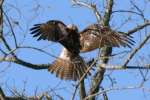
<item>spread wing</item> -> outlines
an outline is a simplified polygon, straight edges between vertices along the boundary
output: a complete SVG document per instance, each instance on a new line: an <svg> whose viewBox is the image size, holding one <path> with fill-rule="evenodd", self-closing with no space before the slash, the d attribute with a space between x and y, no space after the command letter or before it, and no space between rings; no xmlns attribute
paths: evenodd
<svg viewBox="0 0 150 100"><path fill-rule="evenodd" d="M31 33L32 35L33 33L33 37L38 37L38 40L42 40L40 39L47 40L57 42L61 41L64 37L68 35L68 32L66 30L66 26L63 22L56 20L51 20L45 23L40 24L36 24L30 29Z"/></svg>
<svg viewBox="0 0 150 100"><path fill-rule="evenodd" d="M79 53L80 43L79 38L79 34L75 32L75 31L68 28L67 27L63 22L56 20L51 20L45 23L40 24L36 24L30 29L31 33L32 35L33 33L33 37L38 37L38 40L47 40L55 42L59 42L60 43L71 52L74 53Z"/></svg>
<svg viewBox="0 0 150 100"><path fill-rule="evenodd" d="M89 26L80 33L80 34L81 50L79 51L84 52L90 51L92 50L106 46L109 47L122 47L120 46L126 47L130 47L131 49L131 47L134 43L134 41L133 41L131 36L127 35L128 34L121 33L114 31L107 27L103 27L99 24L93 24Z"/></svg>

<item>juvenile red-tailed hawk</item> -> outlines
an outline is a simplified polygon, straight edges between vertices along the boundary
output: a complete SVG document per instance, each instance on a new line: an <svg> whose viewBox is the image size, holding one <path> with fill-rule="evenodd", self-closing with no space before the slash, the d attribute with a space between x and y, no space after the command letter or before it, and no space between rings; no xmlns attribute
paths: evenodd
<svg viewBox="0 0 150 100"><path fill-rule="evenodd" d="M80 52L86 52L91 51L95 49L107 46L112 47L121 47L119 46L127 47L131 47L132 44L133 46L134 41L131 39L132 37L125 34L123 34L116 32L112 30L107 27L103 27L99 24L93 24L84 29L83 31L79 32L77 27L74 25L66 25L62 22L57 20L51 20L47 22L40 24L35 24L33 28L29 29L31 30L31 34L33 34L33 37L38 37L38 40L44 39L42 40L47 40L55 42L58 42L64 46L64 47L58 59L57 59L53 62L52 66L50 66L48 70L52 73L55 73L59 78L69 80L76 80L80 78L85 72L87 69L87 67L84 61L79 55Z"/></svg>

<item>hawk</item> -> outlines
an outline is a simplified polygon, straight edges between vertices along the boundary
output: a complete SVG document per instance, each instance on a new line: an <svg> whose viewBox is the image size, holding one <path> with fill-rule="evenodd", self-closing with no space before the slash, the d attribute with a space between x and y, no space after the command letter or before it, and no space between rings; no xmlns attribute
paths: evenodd
<svg viewBox="0 0 150 100"><path fill-rule="evenodd" d="M62 79L67 80L72 80L76 81L76 80L80 79L81 76L85 73L86 73L87 68L88 68L81 56L79 55L81 46L80 43L80 36L76 27L71 25L67 26L63 23L61 21L51 20L44 24L35 24L33 28L29 29L31 30L31 34L33 34L33 37L38 37L38 40L44 39L42 40L47 40L55 42L58 42L64 46L60 55L52 64L48 69L49 72L57 74L56 75L56 76Z"/></svg>
<svg viewBox="0 0 150 100"><path fill-rule="evenodd" d="M48 70L52 73L55 73L58 78L69 80L78 80L86 71L88 67L87 66L82 58L79 54L81 52L88 52L98 48L105 47L105 46L110 47L122 47L120 46L127 47L131 47L134 43L131 36L114 31L107 27L103 27L102 25L98 24L94 24L90 25L86 28L83 31L79 32L77 27L76 26L72 24L68 25L65 25L62 21L56 20L51 20L47 22L46 23L36 24L29 30L31 30L31 34L33 34L33 37L38 37L38 40L46 40L56 42L58 42L64 46L61 53L60 54L59 58L58 58L53 62L52 66L50 66Z"/></svg>

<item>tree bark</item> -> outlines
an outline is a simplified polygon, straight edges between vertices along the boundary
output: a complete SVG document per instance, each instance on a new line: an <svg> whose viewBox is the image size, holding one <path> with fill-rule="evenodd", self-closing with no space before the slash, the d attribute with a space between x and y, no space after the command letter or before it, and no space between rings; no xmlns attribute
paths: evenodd
<svg viewBox="0 0 150 100"><path fill-rule="evenodd" d="M89 95L91 95L97 93L99 91L99 87L101 84L104 76L105 70L105 68L100 68L99 66L98 70L94 76L92 82L92 84ZM107 8L106 8L104 16L102 22L103 26L108 26L109 28L109 23L112 12L113 4L113 0L108 0L107 3ZM112 47L103 47L105 48L101 48L101 55L99 56L105 57L99 62L106 64L108 63L109 59L107 56L110 56L112 52ZM88 100L95 100L95 97L92 97Z"/></svg>

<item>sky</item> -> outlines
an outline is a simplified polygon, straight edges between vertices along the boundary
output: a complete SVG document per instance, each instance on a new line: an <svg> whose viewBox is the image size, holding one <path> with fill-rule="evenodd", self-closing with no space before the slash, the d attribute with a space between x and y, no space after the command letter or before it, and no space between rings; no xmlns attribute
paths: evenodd
<svg viewBox="0 0 150 100"><path fill-rule="evenodd" d="M84 7L72 6L71 1L67 0L61 0L63 1L57 0L5 0L4 5L4 10L8 15L11 20L17 39L19 44L23 46L32 46L40 48L44 48L48 52L53 55L58 56L61 50L62 46L56 43L45 41L41 41L37 42L35 38L30 35L29 28L31 28L33 24L46 22L46 21L54 19L60 20L67 24L72 23L78 26L79 30L83 30L86 26L96 22L96 19L92 11ZM0 68L0 84L3 88L6 94L10 95L9 88L17 88L17 90L21 91L26 83L26 95L34 95L35 88L36 90L37 88L39 93L46 90L47 92L50 88L56 90L56 92L62 96L67 100L71 98L71 93L73 93L73 85L76 83L72 81L62 81L49 73L47 70L35 70L27 68L23 66L12 63L0 63L0 66L5 66ZM115 82L116 80L116 84L114 84L114 87L125 87L137 85L142 81L142 77L139 74L139 70L126 70L122 71L108 71L106 72L104 81L102 82L102 86L106 89L110 87L111 83L108 77L109 73ZM149 94L142 91L142 89L133 89L129 90L115 90L108 92L109 100L133 100L131 99L140 100L149 100L150 98ZM20 49L15 52L19 58L23 59L23 60L37 64L50 63L56 59L51 56L47 55L34 50L28 49ZM124 25L121 24L127 19L126 14L120 13L121 14L115 13L112 17L110 24L113 29L117 29L119 27L119 31L126 31L133 28L137 24L143 23L137 16L132 16L134 21ZM142 59L143 55L149 55L150 46L147 44L139 53L138 55L134 57L134 58L130 64L135 64ZM130 2L127 0L121 1L115 0L115 6L113 10L125 9L130 7ZM119 57L113 57L117 59L112 58L109 63L112 64L122 64L127 55L124 54ZM96 56L98 50L85 54L81 54L86 61ZM149 11L147 10L148 6L145 6L142 0L139 0L138 3L142 9L146 8L145 15L148 20L150 17L148 15ZM134 36L136 41L135 47L140 43L143 38L146 34L139 34ZM113 53L119 52L127 50L127 51L131 51L133 49L118 48L114 48ZM93 2L97 3L97 6L101 12L102 10L102 0L98 1L92 0ZM5 21L4 28L4 32L10 34L10 30L8 27L8 23L9 22ZM14 48L14 41L8 36L7 38L12 48ZM145 82L145 87L150 87L149 82ZM150 60L141 60L146 63ZM85 80L88 84L90 78ZM17 25L14 23L16 22L20 23ZM144 30L140 31L144 33ZM2 44L0 48L3 48ZM139 38L140 35L142 38ZM148 59L148 56L145 57ZM11 64L11 66L8 65Z"/></svg>

